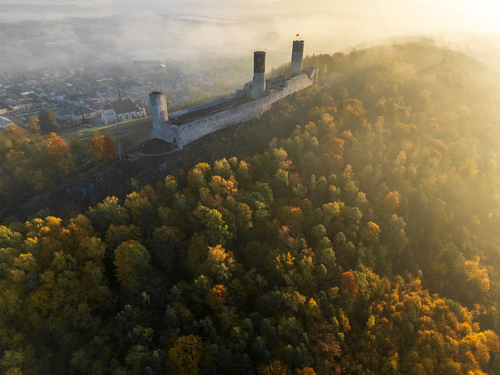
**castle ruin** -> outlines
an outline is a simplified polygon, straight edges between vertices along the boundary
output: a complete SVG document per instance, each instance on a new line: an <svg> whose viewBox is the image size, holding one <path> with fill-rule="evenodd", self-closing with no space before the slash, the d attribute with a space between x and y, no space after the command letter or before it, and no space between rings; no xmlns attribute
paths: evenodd
<svg viewBox="0 0 500 375"><path fill-rule="evenodd" d="M266 79L265 68L266 53L262 51L254 51L254 73L252 82L247 82L241 90L236 91L234 95L217 99L204 104L168 114L166 96L160 92L153 92L149 95L153 122L152 139L156 138L176 145L181 149L186 145L206 135L230 125L249 120L261 115L270 109L272 104L286 97L311 85L318 82L318 66L302 67L304 45L304 41L293 41L293 47L291 65L291 78L287 80L282 76Z"/></svg>

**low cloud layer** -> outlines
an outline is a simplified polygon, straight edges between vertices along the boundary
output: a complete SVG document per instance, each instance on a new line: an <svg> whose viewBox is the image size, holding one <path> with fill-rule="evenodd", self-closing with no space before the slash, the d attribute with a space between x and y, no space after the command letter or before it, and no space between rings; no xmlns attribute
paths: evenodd
<svg viewBox="0 0 500 375"><path fill-rule="evenodd" d="M495 4L487 0L476 1L472 7L470 2L445 0L438 3L429 1L391 0L380 2L357 0L352 2L280 0L275 1L255 0L250 1L228 0L201 1L159 0L140 1L134 0L108 0L104 1L84 0L78 2L55 0L47 1L42 5L31 0L0 0L0 53L0 69L23 66L32 68L50 65L76 64L91 60L122 61L127 60L203 58L207 56L250 56L253 50L262 49L271 52L271 61L277 64L289 58L291 42L298 33L306 42L306 53L329 53L342 50L367 41L374 41L395 36L421 35L435 38L440 43L473 52L481 59L494 61L499 54L498 39L500 28L489 11Z"/></svg>

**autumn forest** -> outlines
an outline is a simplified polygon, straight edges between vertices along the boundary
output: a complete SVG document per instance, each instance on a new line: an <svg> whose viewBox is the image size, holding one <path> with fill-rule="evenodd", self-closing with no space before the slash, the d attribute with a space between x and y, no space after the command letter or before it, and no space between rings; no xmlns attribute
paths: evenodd
<svg viewBox="0 0 500 375"><path fill-rule="evenodd" d="M306 375L321 374L479 375L500 373L500 204L500 131L499 92L493 71L469 56L427 43L409 43L334 54L308 56L303 65L319 64L320 84L296 94L305 108L294 130L282 139L269 139L267 148L254 155L239 155L196 164L190 169L166 173L158 183L141 187L121 200L114 196L69 217L5 218L0 234L0 373L11 375L54 374ZM0 203L21 201L60 182L66 174L82 165L82 146L77 139L67 142L55 133L45 132L34 119L26 129L11 126L0 133ZM88 148L94 163L117 156L112 138L97 133ZM257 121L265 123L271 116L292 111L287 101Z"/></svg>

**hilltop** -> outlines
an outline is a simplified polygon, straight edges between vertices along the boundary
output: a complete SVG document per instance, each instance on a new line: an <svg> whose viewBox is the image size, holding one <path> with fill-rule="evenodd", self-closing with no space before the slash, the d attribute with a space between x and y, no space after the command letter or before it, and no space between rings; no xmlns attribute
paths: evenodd
<svg viewBox="0 0 500 375"><path fill-rule="evenodd" d="M499 173L500 119L497 105L500 95L495 77L487 67L466 55L427 44L411 43L374 47L343 54L309 56L305 64L320 65L320 83L278 103L260 119L224 129L190 144L144 186L136 179L134 190L121 199L111 195L89 208L63 218L44 215L24 223L12 220L0 229L2 265L0 276L0 341L5 350L0 365L7 374L65 373L172 374L497 374L500 370L500 293L500 240L497 229L500 223Z"/></svg>

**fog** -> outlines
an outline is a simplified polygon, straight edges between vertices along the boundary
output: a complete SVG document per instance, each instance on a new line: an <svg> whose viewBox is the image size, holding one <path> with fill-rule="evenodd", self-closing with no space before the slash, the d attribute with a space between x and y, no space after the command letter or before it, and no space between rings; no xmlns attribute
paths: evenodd
<svg viewBox="0 0 500 375"><path fill-rule="evenodd" d="M289 58L291 42L298 33L306 42L306 54L347 51L355 46L406 40L415 36L433 38L437 44L463 50L495 68L500 56L500 24L495 22L496 4L489 0L469 1L391 0L381 1L357 0L347 2L326 0L310 1L218 0L204 1L158 0L84 0L77 2L73 0L48 0L43 2L32 0L0 0L0 69L23 68L33 69L46 66L75 65L102 61L117 62L154 59L167 60L194 59L223 56L251 56L252 50L261 49L268 51L271 65L277 65Z"/></svg>

